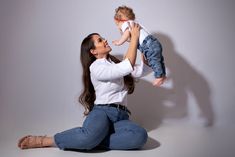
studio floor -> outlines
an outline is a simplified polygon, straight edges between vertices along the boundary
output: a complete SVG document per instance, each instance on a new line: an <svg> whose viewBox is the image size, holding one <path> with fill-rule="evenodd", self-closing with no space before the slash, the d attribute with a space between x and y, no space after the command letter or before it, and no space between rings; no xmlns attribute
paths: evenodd
<svg viewBox="0 0 235 157"><path fill-rule="evenodd" d="M120 151L113 150L109 151L92 151L88 152L68 151L62 151L56 148L41 148L35 149L21 150L17 148L17 139L13 139L3 140L0 143L0 152L1 156L16 157L43 157L41 156L50 157L86 157L90 156L105 157L125 157L129 156L142 157L202 157L235 157L235 151L234 147L235 143L235 138L232 129L215 126L209 127L203 127L199 125L187 123L178 124L170 124L163 124L156 129L149 132L149 138L146 144L142 150Z"/></svg>

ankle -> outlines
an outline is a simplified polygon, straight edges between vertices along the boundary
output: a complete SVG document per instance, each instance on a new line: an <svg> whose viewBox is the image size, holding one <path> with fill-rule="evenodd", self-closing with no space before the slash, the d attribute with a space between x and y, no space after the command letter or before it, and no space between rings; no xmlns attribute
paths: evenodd
<svg viewBox="0 0 235 157"><path fill-rule="evenodd" d="M52 137L43 136L42 139L41 143L42 141L42 146L45 147L50 147L54 146L54 141Z"/></svg>

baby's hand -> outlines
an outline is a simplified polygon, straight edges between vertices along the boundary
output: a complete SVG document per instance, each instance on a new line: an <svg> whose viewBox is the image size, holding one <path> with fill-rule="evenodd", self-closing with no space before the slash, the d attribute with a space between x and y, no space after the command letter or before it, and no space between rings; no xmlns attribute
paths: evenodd
<svg viewBox="0 0 235 157"><path fill-rule="evenodd" d="M111 42L116 46L119 46L120 45L118 40L115 40Z"/></svg>
<svg viewBox="0 0 235 157"><path fill-rule="evenodd" d="M153 86L160 87L166 80L166 76L162 76L164 77L156 78L153 82Z"/></svg>

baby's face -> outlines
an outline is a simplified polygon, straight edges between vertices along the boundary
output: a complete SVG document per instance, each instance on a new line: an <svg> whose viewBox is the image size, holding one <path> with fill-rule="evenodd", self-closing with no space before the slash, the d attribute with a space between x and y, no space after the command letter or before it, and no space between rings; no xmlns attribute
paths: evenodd
<svg viewBox="0 0 235 157"><path fill-rule="evenodd" d="M123 21L121 21L114 19L114 21L117 27L120 28L122 27Z"/></svg>
<svg viewBox="0 0 235 157"><path fill-rule="evenodd" d="M119 27L121 27L121 26L123 22L118 20L114 19L115 24Z"/></svg>
<svg viewBox="0 0 235 157"><path fill-rule="evenodd" d="M118 26L119 21L115 19L114 20L115 24Z"/></svg>

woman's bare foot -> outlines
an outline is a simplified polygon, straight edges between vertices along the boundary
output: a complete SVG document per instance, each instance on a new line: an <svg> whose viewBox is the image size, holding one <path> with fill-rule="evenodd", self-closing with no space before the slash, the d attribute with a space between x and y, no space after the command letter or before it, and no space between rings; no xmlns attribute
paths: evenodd
<svg viewBox="0 0 235 157"><path fill-rule="evenodd" d="M26 136L20 139L18 143L18 147L22 149L36 148L49 147L54 145L54 141L52 137L40 136L35 136L29 135L27 136Z"/></svg>

